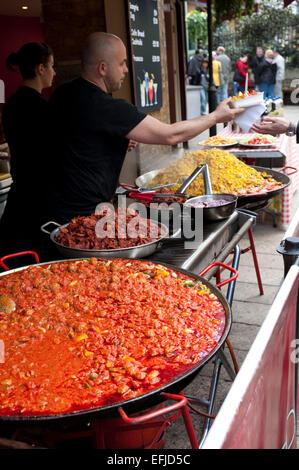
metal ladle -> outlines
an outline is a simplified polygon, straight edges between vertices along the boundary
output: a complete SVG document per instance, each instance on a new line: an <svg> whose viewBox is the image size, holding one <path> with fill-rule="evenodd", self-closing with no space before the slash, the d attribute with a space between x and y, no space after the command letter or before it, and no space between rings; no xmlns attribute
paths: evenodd
<svg viewBox="0 0 299 470"><path fill-rule="evenodd" d="M184 182L180 187L177 192L178 193L184 193L184 192L198 175L203 172L203 175L205 187L205 191L207 195L213 194L212 191L211 183L209 173L208 165L206 164L200 164L194 171Z"/></svg>
<svg viewBox="0 0 299 470"><path fill-rule="evenodd" d="M203 174L205 189L205 195L193 197L187 201L186 205L191 207L191 215L194 219L197 209L196 206L192 207L192 203L196 203L200 202L204 203L212 200L217 201L222 199L226 199L228 203L209 207L198 208L203 211L203 216L205 220L210 221L218 221L229 217L234 211L236 207L237 203L237 196L230 194L213 194L210 178L208 166L207 164L203 164L201 170Z"/></svg>

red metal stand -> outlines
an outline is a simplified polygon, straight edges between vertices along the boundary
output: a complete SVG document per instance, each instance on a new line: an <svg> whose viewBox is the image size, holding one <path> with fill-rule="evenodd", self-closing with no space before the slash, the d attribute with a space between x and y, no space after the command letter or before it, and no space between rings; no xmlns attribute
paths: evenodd
<svg viewBox="0 0 299 470"><path fill-rule="evenodd" d="M263 295L264 293L262 281L259 267L257 255L255 247L254 239L253 235L252 228L249 228L248 231L249 241L250 243L248 247L240 250L240 254L242 254L246 253L250 251L252 252L253 261L257 279L260 295ZM220 282L220 275L223 270L224 269L219 269L216 274L216 281L218 285ZM232 264L228 261L226 261L227 266L228 265Z"/></svg>
<svg viewBox="0 0 299 470"><path fill-rule="evenodd" d="M166 440L166 436L165 432L168 426L182 416L190 442L192 449L198 449L199 445L189 412L187 399L182 392L178 395L163 393L164 398L168 400L173 400L177 403L167 406L163 403L149 410L147 410L131 417L128 416L121 407L118 409L120 417L92 422L88 429L79 429L71 431L60 432L55 431L51 432L45 432L41 444L51 448L63 448L66 441L77 441L77 445L80 446L80 440L87 439L89 443L89 447L95 449L163 449ZM13 434L12 439L27 440L21 427ZM164 415L169 412L173 412L170 416L166 417Z"/></svg>
<svg viewBox="0 0 299 470"><path fill-rule="evenodd" d="M251 227L248 231L249 240L250 242L250 246L245 249L241 250L241 254L245 253L251 250L252 252L253 259L259 288L260 294L261 295L265 294L264 293L261 277L258 262L257 256L255 248L254 240L253 235Z"/></svg>

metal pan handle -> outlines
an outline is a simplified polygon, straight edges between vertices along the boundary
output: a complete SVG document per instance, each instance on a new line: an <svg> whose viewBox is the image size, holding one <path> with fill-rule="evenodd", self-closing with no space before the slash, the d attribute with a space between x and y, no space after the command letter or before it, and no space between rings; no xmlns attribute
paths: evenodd
<svg viewBox="0 0 299 470"><path fill-rule="evenodd" d="M162 392L161 396L167 400L172 400L176 401L176 403L152 412L147 413L141 416L137 416L132 418L129 417L122 408L118 408L118 411L121 417L126 423L131 424L139 424L162 415L169 412L179 409L183 407L187 404L187 398L182 395L178 395L170 394Z"/></svg>
<svg viewBox="0 0 299 470"><path fill-rule="evenodd" d="M230 266L220 262L216 262L212 263L202 270L202 271L198 274L202 276L208 272L208 271L216 266L222 267L227 269L234 273L234 275L227 279L217 284L218 289L219 288L235 280L238 276L238 271Z"/></svg>
<svg viewBox="0 0 299 470"><path fill-rule="evenodd" d="M50 235L51 233L52 232L45 229L47 228L44 228L51 224L53 224L58 227L61 227L61 225L56 222L52 221L50 221L44 224L40 227L41 231L42 231L47 234Z"/></svg>
<svg viewBox="0 0 299 470"><path fill-rule="evenodd" d="M24 252L20 252L7 255L3 256L0 260L0 264L3 269L7 271L10 269L4 264L4 262L5 260L19 256L31 254L35 257L36 263L39 263L39 258L37 253L33 251L22 251Z"/></svg>
<svg viewBox="0 0 299 470"><path fill-rule="evenodd" d="M137 193L139 188L133 185L124 183L119 183L119 186L123 188L124 189L131 191L136 191Z"/></svg>
<svg viewBox="0 0 299 470"><path fill-rule="evenodd" d="M286 166L282 168L281 168L280 172L284 172L287 176L293 175L293 174L297 173L298 169L295 167L290 166ZM294 170L294 171L290 173L286 173L285 170L286 170L289 169Z"/></svg>

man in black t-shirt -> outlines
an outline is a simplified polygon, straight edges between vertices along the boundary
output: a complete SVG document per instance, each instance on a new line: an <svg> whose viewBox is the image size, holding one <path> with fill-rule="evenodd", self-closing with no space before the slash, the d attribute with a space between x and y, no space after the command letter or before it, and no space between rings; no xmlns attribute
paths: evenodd
<svg viewBox="0 0 299 470"><path fill-rule="evenodd" d="M53 218L58 222L65 223L77 215L89 215L94 211L98 203L110 200L114 194L118 184L118 180L130 140L143 143L172 145L189 140L219 122L228 122L245 110L231 109L228 105L229 100L225 100L210 115L168 125L140 111L136 107L125 100L112 98L110 94L120 89L128 71L126 50L124 44L118 37L111 34L98 32L90 35L83 50L81 77L60 86L53 95L50 102L55 130L53 138L53 166L55 170L52 189L49 195Z"/></svg>
<svg viewBox="0 0 299 470"><path fill-rule="evenodd" d="M115 192L129 142L125 136L147 115L138 111L136 107L122 99L114 99L95 84L81 77L59 87L53 95L51 102L58 126L59 141L56 146L56 150L58 159L56 167L59 172L56 176L58 183L55 212L56 220L66 222L76 215L90 215L99 202L110 200Z"/></svg>

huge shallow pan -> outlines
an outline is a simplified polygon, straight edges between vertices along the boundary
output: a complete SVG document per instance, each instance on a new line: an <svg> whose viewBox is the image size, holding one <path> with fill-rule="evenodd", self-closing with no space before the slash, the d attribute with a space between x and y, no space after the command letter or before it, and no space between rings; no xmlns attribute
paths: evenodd
<svg viewBox="0 0 299 470"><path fill-rule="evenodd" d="M66 246L60 243L56 239L60 232L61 228L66 228L68 224L61 225L55 222L51 221L44 224L41 228L42 231L50 236L51 241L55 244L60 253L67 258L88 258L92 257L101 258L111 257L116 258L131 258L129 259L143 258L149 256L159 249L160 249L163 243L169 236L169 231L165 224L159 224L160 227L163 234L160 238L148 243L132 247L113 249L102 250L74 248ZM50 224L55 225L57 228L51 231L47 230L47 228Z"/></svg>
<svg viewBox="0 0 299 470"><path fill-rule="evenodd" d="M272 177L278 182L282 184L279 188L258 194L250 194L239 196L237 202L237 207L242 207L252 203L269 200L279 194L290 185L291 181L290 176L298 171L297 169L292 167L287 166L281 169L281 171L271 169L257 166L253 166L254 169L262 173L265 172ZM161 169L157 170L153 170L138 177L135 182L137 186L148 186L151 180L162 170ZM293 170L292 172L287 174L283 172L289 169Z"/></svg>
<svg viewBox="0 0 299 470"><path fill-rule="evenodd" d="M107 406L60 414L52 415L24 416L0 416L0 424L9 425L27 425L29 426L38 425L43 422L47 422L47 425L61 423L72 425L74 422L116 417L120 415L127 416L126 413L135 413L149 408L169 399L173 399L177 402L172 407L176 409L185 405L186 401L185 397L169 395L179 393L192 381L199 371L217 352L223 345L230 331L232 319L229 305L220 290L200 275L197 275L170 265L164 264L167 267L181 273L185 274L207 286L222 305L225 313L224 327L221 338L213 350L195 365L188 370L175 377L169 382L146 393L128 400L115 403ZM220 287L227 283L235 280L238 274L235 269L222 263L214 263L203 270L201 274L205 274L210 269L216 265L227 268L235 274L217 286ZM6 276L12 273L28 269L28 265L26 267L14 269L0 274L0 276ZM60 260L44 263L38 263L37 266L48 265L56 263L62 263L71 260ZM4 260L15 255L9 255L0 259L0 265L7 269ZM162 408L159 413L164 414L166 408ZM167 411L172 411L171 405Z"/></svg>
<svg viewBox="0 0 299 470"><path fill-rule="evenodd" d="M261 173L265 172L274 179L282 185L279 188L258 194L250 194L246 195L238 196L237 207L243 207L249 204L258 202L267 201L278 195L285 189L290 185L291 181L290 176L298 171L297 169L292 167L287 166L281 169L280 171L262 167L256 166L251 166L256 170ZM294 170L288 174L283 172L289 169Z"/></svg>

